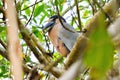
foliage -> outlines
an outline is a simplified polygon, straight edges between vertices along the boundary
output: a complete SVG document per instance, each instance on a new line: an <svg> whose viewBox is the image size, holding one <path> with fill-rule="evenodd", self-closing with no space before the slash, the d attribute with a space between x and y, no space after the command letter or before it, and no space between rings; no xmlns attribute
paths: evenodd
<svg viewBox="0 0 120 80"><path fill-rule="evenodd" d="M95 30L94 34L91 34L89 43L87 53L86 51L85 62L88 64L86 65L92 66L92 68L91 75L95 78L100 78L98 79L102 78L103 75L104 77L108 69L111 68L113 63L113 56L114 50L113 45L109 36L105 29L105 25L103 21L104 21L103 16L101 16L99 20L98 26L96 32Z"/></svg>
<svg viewBox="0 0 120 80"><path fill-rule="evenodd" d="M10 77L10 65L9 61L8 61L5 59L0 55L0 78L6 78Z"/></svg>

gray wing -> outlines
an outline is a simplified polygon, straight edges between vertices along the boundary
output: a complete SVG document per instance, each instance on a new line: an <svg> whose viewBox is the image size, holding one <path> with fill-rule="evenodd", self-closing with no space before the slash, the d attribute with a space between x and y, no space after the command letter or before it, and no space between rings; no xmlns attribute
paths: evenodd
<svg viewBox="0 0 120 80"><path fill-rule="evenodd" d="M64 26L70 29L71 30L75 31L75 32L70 32L72 31L66 30L66 29L62 27L62 24L60 27L59 36L62 41L63 41L67 48L71 51L72 47L73 49L74 43L75 43L77 38L79 34L79 32L78 34L72 26L71 27L68 23L64 23L63 21Z"/></svg>

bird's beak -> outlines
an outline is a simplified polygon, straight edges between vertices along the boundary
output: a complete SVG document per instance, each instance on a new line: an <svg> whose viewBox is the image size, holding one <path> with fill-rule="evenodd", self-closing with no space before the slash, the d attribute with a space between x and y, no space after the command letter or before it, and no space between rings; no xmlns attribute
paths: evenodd
<svg viewBox="0 0 120 80"><path fill-rule="evenodd" d="M43 31L46 33L47 32L54 26L55 22L53 20L52 22L48 22L43 28Z"/></svg>

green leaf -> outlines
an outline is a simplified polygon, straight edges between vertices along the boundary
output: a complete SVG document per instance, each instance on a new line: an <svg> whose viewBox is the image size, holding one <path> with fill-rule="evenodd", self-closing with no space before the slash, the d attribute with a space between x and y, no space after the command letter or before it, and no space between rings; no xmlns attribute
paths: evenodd
<svg viewBox="0 0 120 80"><path fill-rule="evenodd" d="M91 11L90 10L87 10L83 11L83 13L82 18L85 19L89 17L91 13Z"/></svg>
<svg viewBox="0 0 120 80"><path fill-rule="evenodd" d="M20 0L17 4L17 10L21 10L21 3Z"/></svg>
<svg viewBox="0 0 120 80"><path fill-rule="evenodd" d="M33 18L33 20L36 24L37 22L36 18Z"/></svg>
<svg viewBox="0 0 120 80"><path fill-rule="evenodd" d="M28 19L26 15L21 15L27 20Z"/></svg>
<svg viewBox="0 0 120 80"><path fill-rule="evenodd" d="M63 9L63 5L60 4L59 7L61 13Z"/></svg>
<svg viewBox="0 0 120 80"><path fill-rule="evenodd" d="M55 0L55 6L56 4L58 6L60 13L63 9L63 5L61 4L65 1L63 0Z"/></svg>
<svg viewBox="0 0 120 80"><path fill-rule="evenodd" d="M43 17L42 15L42 18L40 20L40 25L42 23L46 16L45 14Z"/></svg>
<svg viewBox="0 0 120 80"><path fill-rule="evenodd" d="M113 44L112 45L111 40L108 34L107 33L106 29L105 28L104 20L105 20L102 15L98 20L98 25L95 27L97 27L95 31L91 34L89 43L85 57L85 59L84 59L86 64L89 66L91 66L93 69L94 70L92 74L93 77L97 77L99 78L104 75L105 75L106 71L108 71L109 67L110 69L113 63L113 55L114 51Z"/></svg>
<svg viewBox="0 0 120 80"><path fill-rule="evenodd" d="M42 34L42 31L40 31L36 28L38 27L33 26L32 29L32 31L41 42L45 41L44 40L43 38L44 38Z"/></svg>
<svg viewBox="0 0 120 80"><path fill-rule="evenodd" d="M31 60L30 56L26 56L25 61L26 63L31 61Z"/></svg>
<svg viewBox="0 0 120 80"><path fill-rule="evenodd" d="M4 59L3 58L2 54L1 56L0 54L0 60Z"/></svg>
<svg viewBox="0 0 120 80"><path fill-rule="evenodd" d="M25 12L29 17L31 12L30 8L27 8L25 11ZM27 7L27 5L24 5L24 7Z"/></svg>
<svg viewBox="0 0 120 80"><path fill-rule="evenodd" d="M0 62L0 66L1 64L0 69L0 79L1 77L4 78L11 76L10 75L10 69L9 71L10 64L7 60L3 58Z"/></svg>
<svg viewBox="0 0 120 80"><path fill-rule="evenodd" d="M36 7L34 13L34 17L38 17L36 16L40 15L41 12L44 11L44 4L43 3L39 6L38 4Z"/></svg>
<svg viewBox="0 0 120 80"><path fill-rule="evenodd" d="M6 26L2 27L0 25L0 38L4 41L6 41L6 37L7 31L6 30Z"/></svg>
<svg viewBox="0 0 120 80"><path fill-rule="evenodd" d="M49 15L47 11L45 9L43 12L44 16L45 16Z"/></svg>
<svg viewBox="0 0 120 80"><path fill-rule="evenodd" d="M2 6L2 1L0 1L0 6Z"/></svg>
<svg viewBox="0 0 120 80"><path fill-rule="evenodd" d="M5 27L1 27L0 25L0 33L6 29Z"/></svg>

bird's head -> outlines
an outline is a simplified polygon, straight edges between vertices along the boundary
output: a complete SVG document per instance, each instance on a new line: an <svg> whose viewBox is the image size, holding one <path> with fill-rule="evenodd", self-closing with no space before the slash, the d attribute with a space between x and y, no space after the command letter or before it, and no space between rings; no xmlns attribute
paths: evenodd
<svg viewBox="0 0 120 80"><path fill-rule="evenodd" d="M55 16L51 16L49 19L47 24L43 27L43 31L46 32L47 32L53 28L55 24L59 23L59 19L58 15L53 15ZM65 22L66 22L64 18L60 16L60 19Z"/></svg>

